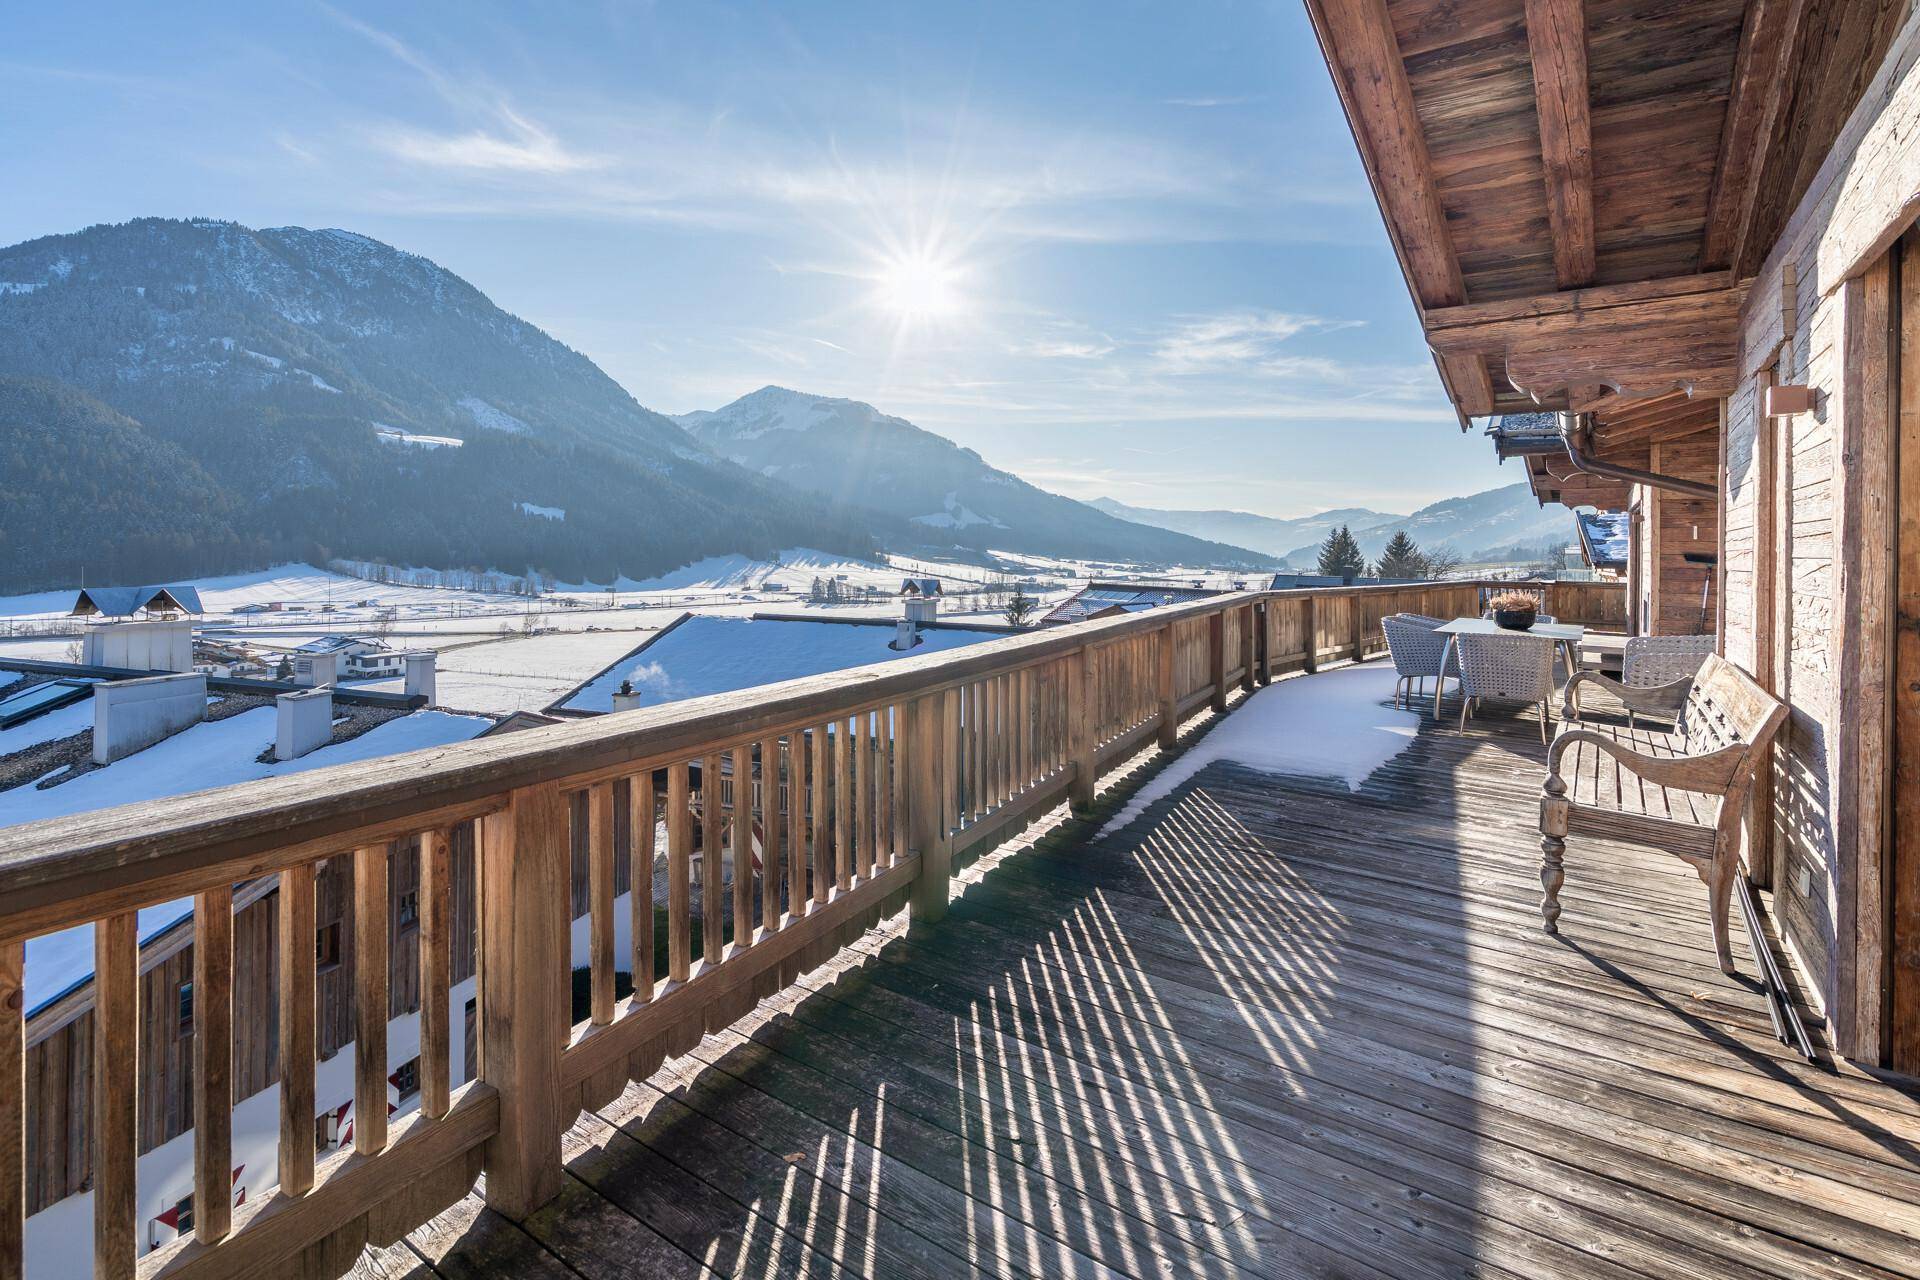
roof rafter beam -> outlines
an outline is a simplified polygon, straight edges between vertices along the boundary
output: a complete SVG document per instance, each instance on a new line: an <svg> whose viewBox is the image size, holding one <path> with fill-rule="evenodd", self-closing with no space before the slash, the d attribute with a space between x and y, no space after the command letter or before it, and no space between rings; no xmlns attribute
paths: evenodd
<svg viewBox="0 0 1920 1280"><path fill-rule="evenodd" d="M1557 283L1564 289L1591 284L1598 268L1594 215L1592 149L1584 0L1526 0L1525 11Z"/></svg>
<svg viewBox="0 0 1920 1280"><path fill-rule="evenodd" d="M1749 0L1742 28L1717 162L1710 192L1701 260L1706 267L1730 266L1742 257L1757 205L1768 150L1782 102L1793 80L1787 72L1804 23L1806 0Z"/></svg>

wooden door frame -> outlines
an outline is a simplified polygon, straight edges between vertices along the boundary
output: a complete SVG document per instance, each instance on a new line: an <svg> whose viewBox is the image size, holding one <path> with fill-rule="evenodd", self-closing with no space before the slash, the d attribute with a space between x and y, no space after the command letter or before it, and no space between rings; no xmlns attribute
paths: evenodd
<svg viewBox="0 0 1920 1280"><path fill-rule="evenodd" d="M1894 468L1892 516L1895 556L1893 589L1892 716L1889 822L1889 913L1887 1047L1886 1064L1907 1074L1920 1075L1920 229L1909 229L1895 248L1895 310L1898 327L1894 362L1895 410L1890 423Z"/></svg>
<svg viewBox="0 0 1920 1280"><path fill-rule="evenodd" d="M1894 525L1899 323L1897 255L1891 251L1839 286L1842 348L1837 412L1828 414L1834 429L1836 579L1832 639L1839 700L1829 746L1835 864L1835 989L1832 1007L1836 1044L1843 1053L1864 1064L1886 1065L1891 1053L1893 906L1893 700L1891 694L1895 593Z"/></svg>

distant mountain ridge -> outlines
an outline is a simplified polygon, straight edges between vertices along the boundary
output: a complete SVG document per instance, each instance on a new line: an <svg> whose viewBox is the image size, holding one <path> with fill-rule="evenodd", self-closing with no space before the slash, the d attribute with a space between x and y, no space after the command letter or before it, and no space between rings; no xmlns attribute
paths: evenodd
<svg viewBox="0 0 1920 1280"><path fill-rule="evenodd" d="M1124 519L1046 490L987 464L977 453L862 402L766 386L721 408L678 415L674 420L707 449L750 470L839 504L859 502L904 522L908 537L927 549L1003 550L1050 556L1250 567L1272 565L1274 557L1261 551Z"/></svg>
<svg viewBox="0 0 1920 1280"><path fill-rule="evenodd" d="M1089 501L1087 505L1123 519L1186 533L1199 537L1245 546L1284 559L1305 542L1320 543L1332 529L1345 525L1358 528L1406 518L1364 508L1339 508L1289 520L1233 510L1182 510L1136 507L1105 497Z"/></svg>
<svg viewBox="0 0 1920 1280"><path fill-rule="evenodd" d="M219 494L213 524L154 532L180 553L178 571L214 572L333 556L435 566L541 570L575 582L644 577L719 553L769 554L795 544L860 555L902 531L883 517L791 491L711 455L668 418L644 408L586 357L492 304L478 289L432 262L351 232L291 227L255 230L228 221L143 219L0 248L0 375L55 380L93 402L14 387L14 439L40 432L21 412L106 422L146 443L150 457L189 459ZM75 558L97 565L112 555L86 505L49 512ZM0 556L0 586L54 585L50 566ZM1 507L0 536L13 543L32 533ZM0 489L16 488L13 470L0 475Z"/></svg>
<svg viewBox="0 0 1920 1280"><path fill-rule="evenodd" d="M1241 542L1278 555L1290 568L1307 569L1317 564L1319 548L1333 527L1349 526L1366 557L1377 558L1395 532L1405 530L1423 550L1451 550L1467 561L1502 558L1515 551L1573 537L1570 513L1562 507L1540 507L1527 484L1523 483L1442 500L1405 516L1383 514L1362 508L1336 509L1287 521L1238 511L1185 511L1132 507L1104 497L1089 504L1115 515L1186 532L1208 531L1217 536L1239 529Z"/></svg>

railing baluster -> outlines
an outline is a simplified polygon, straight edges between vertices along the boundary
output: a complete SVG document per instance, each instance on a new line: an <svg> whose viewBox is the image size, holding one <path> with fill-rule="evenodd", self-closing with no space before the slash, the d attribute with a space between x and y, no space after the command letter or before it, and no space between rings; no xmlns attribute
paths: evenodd
<svg viewBox="0 0 1920 1280"><path fill-rule="evenodd" d="M692 827L690 809L689 764L682 762L669 766L667 798L668 846L668 903L669 981L686 982L691 974L691 882Z"/></svg>
<svg viewBox="0 0 1920 1280"><path fill-rule="evenodd" d="M631 947L631 970L635 999L642 1004L652 1000L655 983L654 874L657 831L656 804L652 771L648 771L629 778L629 819Z"/></svg>
<svg viewBox="0 0 1920 1280"><path fill-rule="evenodd" d="M115 1280L132 1277L135 1271L137 1217L136 1174L139 1079L138 1032L140 1026L137 915L129 910L95 922L94 1034L92 1084L92 1142L95 1276ZM312 1151L312 1120L307 1125L308 1151Z"/></svg>
<svg viewBox="0 0 1920 1280"><path fill-rule="evenodd" d="M389 848L382 843L357 848L353 856L353 900L355 1043L354 1148L362 1155L374 1155L385 1149L388 1141L388 1024L390 1016L390 883ZM196 977L196 1011L199 1006L199 989ZM422 837L422 859L426 856Z"/></svg>
<svg viewBox="0 0 1920 1280"><path fill-rule="evenodd" d="M24 943L17 940L0 944L0 1277L15 1280L24 1273L24 1244L26 1191L25 1096Z"/></svg>
<svg viewBox="0 0 1920 1280"><path fill-rule="evenodd" d="M315 1056L316 974L315 871L313 863L302 863L282 871L278 890L279 946L279 1037L280 1103L279 1178L282 1195L303 1196L313 1185L316 1144Z"/></svg>
<svg viewBox="0 0 1920 1280"><path fill-rule="evenodd" d="M850 890L853 871L854 845L852 756L848 721L844 715L833 722L832 731L834 825L833 854L836 884L842 892Z"/></svg>
<svg viewBox="0 0 1920 1280"><path fill-rule="evenodd" d="M616 996L614 902L616 896L613 797L613 784L609 781L597 783L587 790L587 841L589 917L590 1019L594 1025L609 1025L613 1019Z"/></svg>
<svg viewBox="0 0 1920 1280"><path fill-rule="evenodd" d="M873 765L869 712L860 712L853 717L854 732L850 744L853 761L853 797L854 823L851 842L854 852L854 873L863 881L871 876L872 862L874 809L873 804Z"/></svg>
<svg viewBox="0 0 1920 1280"><path fill-rule="evenodd" d="M833 824L829 798L832 770L829 726L823 723L812 731L813 747L811 763L812 817L811 853L814 903L823 905L827 902L833 883L832 856Z"/></svg>
<svg viewBox="0 0 1920 1280"><path fill-rule="evenodd" d="M702 825L701 887L702 891L702 956L704 963L719 964L724 951L723 851L724 827L721 800L721 755L712 752L703 758L701 787Z"/></svg>
<svg viewBox="0 0 1920 1280"><path fill-rule="evenodd" d="M734 946L743 950L751 945L754 928L753 896L754 886L752 836L753 814L752 749L745 745L734 748L731 754L734 804L732 818L731 854L734 880L732 913Z"/></svg>
<svg viewBox="0 0 1920 1280"><path fill-rule="evenodd" d="M907 745L906 759L910 788L907 804L908 844L922 859L910 896L911 917L917 925L937 922L946 914L949 889L951 848L944 824L948 801L941 768L935 766L943 754L942 743L952 742L946 721L955 704L951 691L923 696L905 705Z"/></svg>
<svg viewBox="0 0 1920 1280"><path fill-rule="evenodd" d="M885 731L882 736L882 776L885 781L883 796L885 810L883 826L884 838L883 848L885 864L890 867L896 863L903 851L902 821L906 805L905 776L907 749L904 737L905 730L906 703L898 703L884 710L882 714Z"/></svg>
<svg viewBox="0 0 1920 1280"><path fill-rule="evenodd" d="M797 920L806 915L809 890L807 878L807 833L806 810L807 802L806 757L803 731L796 729L787 735L786 762L788 894L787 908L789 920Z"/></svg>
<svg viewBox="0 0 1920 1280"><path fill-rule="evenodd" d="M988 804L986 777L986 763L987 737L985 730L985 680L976 680L969 686L969 743L970 751L968 819L975 822L985 814Z"/></svg>
<svg viewBox="0 0 1920 1280"><path fill-rule="evenodd" d="M193 1015L195 1040L193 1050L193 1100L196 1239L209 1245L231 1232L232 1189L233 935L232 888L224 885L196 894L194 914Z"/></svg>
<svg viewBox="0 0 1920 1280"><path fill-rule="evenodd" d="M762 929L769 934L780 929L782 892L781 812L779 807L781 762L780 738L776 735L763 739L760 745L760 803L762 842L760 887Z"/></svg>
<svg viewBox="0 0 1920 1280"><path fill-rule="evenodd" d="M451 829L439 828L422 835L419 890L420 922L418 933L421 986L421 1050L420 1079L423 1115L436 1119L446 1116L450 1103L450 948L452 928Z"/></svg>

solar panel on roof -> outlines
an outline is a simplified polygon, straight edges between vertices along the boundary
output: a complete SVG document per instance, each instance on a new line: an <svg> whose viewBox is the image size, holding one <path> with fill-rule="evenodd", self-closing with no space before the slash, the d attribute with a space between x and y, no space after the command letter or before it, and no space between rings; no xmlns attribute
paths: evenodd
<svg viewBox="0 0 1920 1280"><path fill-rule="evenodd" d="M85 679L64 679L36 685L0 700L0 729L10 728L19 723L78 701L90 693L94 681Z"/></svg>

